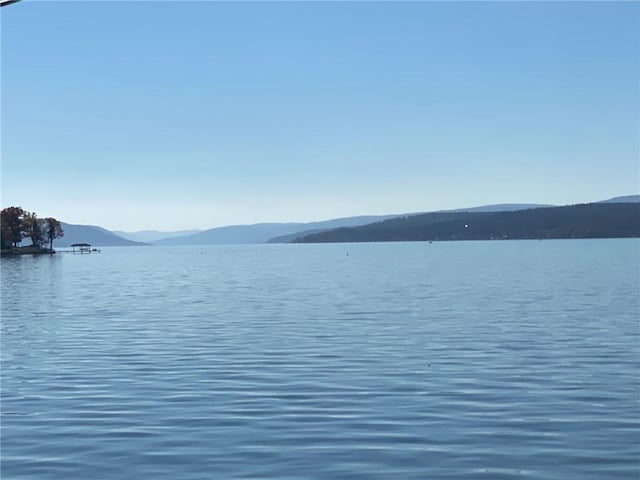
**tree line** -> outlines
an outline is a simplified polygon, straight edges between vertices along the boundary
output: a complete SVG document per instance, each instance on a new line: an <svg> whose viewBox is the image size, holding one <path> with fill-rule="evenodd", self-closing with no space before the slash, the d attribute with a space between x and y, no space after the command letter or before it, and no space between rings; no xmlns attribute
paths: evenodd
<svg viewBox="0 0 640 480"><path fill-rule="evenodd" d="M56 219L52 217L42 218L38 218L35 212L29 212L19 207L12 206L1 210L0 227L0 241L2 249L11 248L17 248L18 244L27 238L31 238L32 246L43 250L48 242L49 245L49 251L53 253L53 243L54 239L63 237L64 233L61 223Z"/></svg>

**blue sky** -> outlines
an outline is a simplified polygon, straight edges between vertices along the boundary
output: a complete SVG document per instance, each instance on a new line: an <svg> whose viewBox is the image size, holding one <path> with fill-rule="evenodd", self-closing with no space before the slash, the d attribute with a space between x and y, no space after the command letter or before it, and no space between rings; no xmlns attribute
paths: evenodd
<svg viewBox="0 0 640 480"><path fill-rule="evenodd" d="M350 215L414 212L503 202L578 203L639 191L640 65L640 4L633 2L252 2L62 2L26 0L2 9L2 165L2 206L15 205L72 223L87 223L121 230L201 228L268 221L310 221Z"/></svg>

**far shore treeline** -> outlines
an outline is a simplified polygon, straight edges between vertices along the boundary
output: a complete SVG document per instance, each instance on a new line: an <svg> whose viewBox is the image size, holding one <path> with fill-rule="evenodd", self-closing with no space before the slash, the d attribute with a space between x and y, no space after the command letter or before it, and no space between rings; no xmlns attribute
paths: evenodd
<svg viewBox="0 0 640 480"><path fill-rule="evenodd" d="M53 249L53 240L63 237L64 233L61 223L53 217L39 218L35 212L29 212L20 207L11 206L1 211L0 235L1 251L2 255L21 254L55 253ZM18 247L18 245L28 237L31 241L31 245Z"/></svg>

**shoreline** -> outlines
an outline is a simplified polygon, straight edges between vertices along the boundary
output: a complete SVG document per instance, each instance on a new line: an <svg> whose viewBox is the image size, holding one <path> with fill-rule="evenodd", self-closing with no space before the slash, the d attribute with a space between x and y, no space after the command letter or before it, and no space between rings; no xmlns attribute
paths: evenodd
<svg viewBox="0 0 640 480"><path fill-rule="evenodd" d="M0 256L9 256L32 255L52 255L56 253L54 250L47 248L43 248L35 246L28 246L26 247L20 247L4 248L0 250Z"/></svg>

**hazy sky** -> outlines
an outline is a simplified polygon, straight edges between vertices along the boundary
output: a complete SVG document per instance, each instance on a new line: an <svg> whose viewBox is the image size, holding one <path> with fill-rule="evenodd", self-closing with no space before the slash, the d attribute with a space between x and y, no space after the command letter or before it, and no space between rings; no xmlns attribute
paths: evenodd
<svg viewBox="0 0 640 480"><path fill-rule="evenodd" d="M72 223L86 223L122 230L199 228L266 221L307 221L354 215L412 212L506 202L577 203L639 192L640 64L640 4L636 2L497 2L493 3L383 2L54 2L26 0L2 9L2 166L2 206L15 205Z"/></svg>

